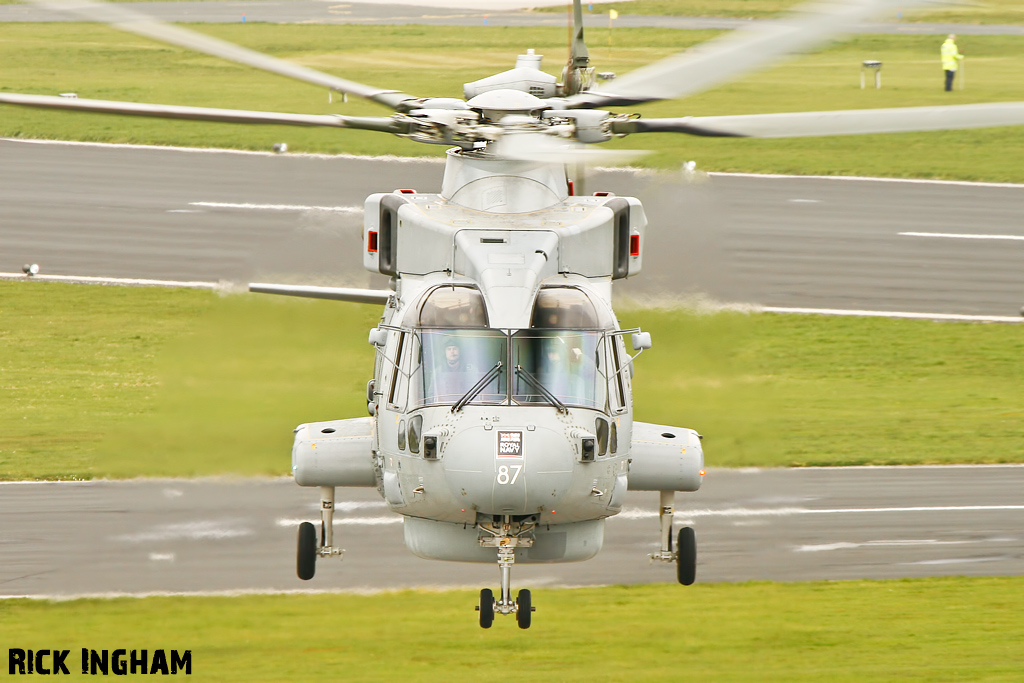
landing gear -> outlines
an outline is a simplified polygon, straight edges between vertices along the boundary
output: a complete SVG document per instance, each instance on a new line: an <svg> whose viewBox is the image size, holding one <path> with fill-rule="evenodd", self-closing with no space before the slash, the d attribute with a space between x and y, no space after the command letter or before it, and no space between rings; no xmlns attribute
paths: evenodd
<svg viewBox="0 0 1024 683"><path fill-rule="evenodd" d="M695 531L689 527L679 529L675 551L672 547L672 523L674 512L674 491L661 491L659 513L661 531L661 551L649 555L650 561L675 562L678 582L683 585L693 585L696 575L696 559L697 555Z"/></svg>
<svg viewBox="0 0 1024 683"><path fill-rule="evenodd" d="M695 531L689 527L685 527L679 530L676 553L677 577L680 584L688 586L694 584L696 573L696 560L697 552Z"/></svg>
<svg viewBox="0 0 1024 683"><path fill-rule="evenodd" d="M493 623L495 602L491 589L482 589L480 593L480 601L478 606L480 626L483 628L490 628Z"/></svg>
<svg viewBox="0 0 1024 683"><path fill-rule="evenodd" d="M314 576L317 557L343 556L344 550L333 546L333 518L335 491L334 487L321 487L321 531L318 545L314 523L306 522L300 523L298 535L297 560L297 576L303 580L311 580Z"/></svg>
<svg viewBox="0 0 1024 683"><path fill-rule="evenodd" d="M315 528L313 524L309 522L304 522L299 525L298 539L297 562L297 573L299 578L303 580L309 580L313 578L315 574L315 566L317 551L317 536Z"/></svg>
<svg viewBox="0 0 1024 683"><path fill-rule="evenodd" d="M481 547L497 547L498 563L501 573L501 597L495 601L491 589L483 589L477 609L480 613L480 626L488 629L493 622L495 612L503 614L516 614L517 622L520 628L525 629L530 628L533 610L531 592L526 589L521 590L516 600L512 600L510 573L515 560L515 548L520 547L531 547L534 539L528 535L536 526L535 520L513 521L510 516L502 516L500 523L495 521L477 524L479 528L487 534L480 538Z"/></svg>
<svg viewBox="0 0 1024 683"><path fill-rule="evenodd" d="M533 610L532 605L531 592L527 589L522 589L519 592L516 602L517 609L516 614L517 623L521 629L528 629L531 624Z"/></svg>

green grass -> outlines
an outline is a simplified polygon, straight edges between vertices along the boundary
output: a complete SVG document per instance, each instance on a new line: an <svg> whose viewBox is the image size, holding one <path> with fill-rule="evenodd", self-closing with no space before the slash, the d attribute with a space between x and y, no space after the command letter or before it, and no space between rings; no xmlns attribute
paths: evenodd
<svg viewBox="0 0 1024 683"><path fill-rule="evenodd" d="M77 92L80 97L306 113L387 114L385 109L364 101L327 104L327 93L317 88L87 24L5 24L0 41L0 91L45 94ZM959 45L967 55L968 88L951 93L942 92L937 37L865 35L687 100L658 103L636 108L645 116L716 115L830 109L893 107L1024 100L1024 38L1011 36L964 36ZM196 29L261 51L362 82L402 89L413 94L460 96L462 84L511 67L517 54L531 46L546 55L548 71L557 71L565 53L565 30L558 28L510 28L312 26L200 25ZM628 137L609 146L654 150L641 164L670 169L691 158L704 170L813 174L844 174L1024 182L1024 126L968 131L778 140L714 139L668 135ZM270 150L273 143L285 141L293 151L364 154L439 155L442 149L371 132L167 121L2 107L0 136ZM712 37L714 32L647 29L591 29L587 35L597 68L624 73ZM866 58L883 60L883 89L859 90L860 62Z"/></svg>
<svg viewBox="0 0 1024 683"><path fill-rule="evenodd" d="M598 20L587 20L592 15L607 15L611 8L623 15L644 15L722 17L759 19L774 17L800 5L803 0L635 0L631 2L621 2L593 5L593 12L588 11L584 1L584 21L587 26L596 25ZM982 2L969 2L942 4L934 8L907 11L896 7L887 15L878 15L876 21L898 21L975 24L1024 24L1024 6L1017 0L986 0ZM544 12L567 12L568 6L540 8Z"/></svg>
<svg viewBox="0 0 1024 683"><path fill-rule="evenodd" d="M192 678L205 681L263 681L308 680L322 671L351 683L378 681L481 681L513 677L518 681L608 682L619 681L874 681L1019 681L1024 665L1024 582L1019 578L946 579L779 584L658 585L534 591L534 626L523 632L511 618L498 618L492 630L480 630L472 607L478 597L471 591L385 593L372 596L345 595L127 599L48 602L17 600L0 602L0 639L7 647L72 649L68 662L73 677L80 674L80 648L192 649Z"/></svg>
<svg viewBox="0 0 1024 683"><path fill-rule="evenodd" d="M203 291L92 287L43 283L0 283L0 432L0 479L151 475L287 474L293 426L302 422L363 416L365 384L371 374L372 350L364 339L379 316L379 307L248 295L222 297ZM1024 326L732 313L701 315L675 310L627 310L621 314L623 327L641 326L652 333L656 345L638 360L634 387L637 420L692 427L702 432L709 466L752 466L1024 462Z"/></svg>

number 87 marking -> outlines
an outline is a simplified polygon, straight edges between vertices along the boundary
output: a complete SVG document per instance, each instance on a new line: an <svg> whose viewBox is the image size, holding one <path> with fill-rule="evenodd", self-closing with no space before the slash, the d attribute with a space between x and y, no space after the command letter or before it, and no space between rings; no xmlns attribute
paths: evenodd
<svg viewBox="0 0 1024 683"><path fill-rule="evenodd" d="M509 466L505 465L501 465L498 469L497 480L497 484L502 485L515 484L522 469L523 465L513 465ZM510 475L510 469L513 470Z"/></svg>

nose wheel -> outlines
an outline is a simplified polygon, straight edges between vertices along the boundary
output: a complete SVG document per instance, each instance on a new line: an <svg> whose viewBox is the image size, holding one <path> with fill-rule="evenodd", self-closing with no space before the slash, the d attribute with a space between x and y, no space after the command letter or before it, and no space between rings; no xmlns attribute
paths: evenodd
<svg viewBox="0 0 1024 683"><path fill-rule="evenodd" d="M512 523L506 516L500 525L488 524L480 525L481 529L489 534L480 538L481 547L497 547L498 563L501 574L501 588L500 597L496 600L491 589L482 589L480 593L480 601L477 607L481 628L488 628L492 626L495 613L516 615L517 623L522 630L531 627L533 607L531 592L527 589L520 590L516 599L512 600L510 573L515 560L515 548L532 546L533 538L524 535L535 528L535 524Z"/></svg>
<svg viewBox="0 0 1024 683"><path fill-rule="evenodd" d="M532 613L535 609L532 605L532 595L529 589L520 590L517 599L510 604L511 609L504 609L507 605L503 606L495 599L491 589L481 589L480 594L480 601L476 608L479 613L479 623L482 628L490 628L493 624L496 610L504 614L515 613L518 626L522 629L528 629L532 622Z"/></svg>

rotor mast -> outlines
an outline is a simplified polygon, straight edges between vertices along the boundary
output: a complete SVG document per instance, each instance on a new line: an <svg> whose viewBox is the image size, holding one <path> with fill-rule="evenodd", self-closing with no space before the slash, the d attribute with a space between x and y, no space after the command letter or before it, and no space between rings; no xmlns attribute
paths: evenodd
<svg viewBox="0 0 1024 683"><path fill-rule="evenodd" d="M590 65L589 53L584 41L584 32L581 0L573 0L573 33L571 41L569 59L562 75L563 84L562 95L568 97L590 89L594 80L594 69Z"/></svg>

